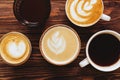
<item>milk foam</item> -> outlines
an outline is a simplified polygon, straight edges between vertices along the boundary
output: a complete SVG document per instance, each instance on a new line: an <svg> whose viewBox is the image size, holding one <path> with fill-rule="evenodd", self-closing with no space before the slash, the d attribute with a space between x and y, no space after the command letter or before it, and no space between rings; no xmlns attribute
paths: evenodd
<svg viewBox="0 0 120 80"><path fill-rule="evenodd" d="M7 48L9 55L14 58L18 58L22 57L25 53L26 49L26 44L22 41L21 41L17 43L12 41L8 43Z"/></svg>
<svg viewBox="0 0 120 80"><path fill-rule="evenodd" d="M82 22L87 21L89 17L86 16L90 16L92 14L91 10L92 10L95 3L97 3L97 0L90 0L90 2L85 0L73 0L73 1L70 6L70 13L73 19L77 21ZM82 18L85 17L87 18Z"/></svg>
<svg viewBox="0 0 120 80"><path fill-rule="evenodd" d="M60 54L61 53L65 50L66 46L66 42L63 36L62 35L61 36L59 32L55 32L52 36L51 39L48 39L47 44L47 45L52 52L56 54Z"/></svg>

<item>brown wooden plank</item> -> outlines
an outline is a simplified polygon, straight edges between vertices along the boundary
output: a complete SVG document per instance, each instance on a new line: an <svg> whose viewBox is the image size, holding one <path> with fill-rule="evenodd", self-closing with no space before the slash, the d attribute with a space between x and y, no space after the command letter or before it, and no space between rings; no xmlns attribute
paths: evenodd
<svg viewBox="0 0 120 80"><path fill-rule="evenodd" d="M11 31L18 31L23 33L27 35L30 39L32 43L33 49L30 59L23 65L22 66L14 67L8 65L3 62L1 58L0 59L0 80L11 80L9 79L22 80L120 80L120 69L117 70L112 72L108 73L101 72L95 69L91 66L90 65L82 69L80 68L78 64L81 60L85 58L85 47L88 40L92 34L101 30L105 30L107 29L114 30L120 33L120 0L104 0L105 8L104 13L109 15L113 18L112 19L110 22L106 22L101 20L96 24L89 28L81 28L74 25L69 21L65 13L65 4L66 0L51 0L52 10L51 9L51 14L46 24L44 29L52 25L57 24L65 24L70 26L76 30L81 38L82 42L82 48L78 58L72 63L66 66L59 67L57 66L52 65L46 62L42 56L41 55L39 49L39 44L38 44L40 36L44 30L42 30L39 28L31 28L24 26L21 25L15 18L13 12L13 4L14 0L0 0L0 37L4 34Z"/></svg>

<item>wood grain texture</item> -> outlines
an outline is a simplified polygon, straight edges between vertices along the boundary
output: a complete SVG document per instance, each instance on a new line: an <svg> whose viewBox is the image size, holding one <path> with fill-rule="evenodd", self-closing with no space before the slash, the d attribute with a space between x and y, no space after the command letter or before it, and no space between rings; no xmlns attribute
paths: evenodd
<svg viewBox="0 0 120 80"><path fill-rule="evenodd" d="M13 12L13 4L14 0L0 0L0 37L6 33L12 31L16 31L21 32L28 36L30 38L33 48L33 50L30 58L25 64L21 66L15 67L10 66L4 63L0 57L0 80L120 80L120 69L117 70L112 72L108 73L101 72L95 69L90 65L82 69L79 67L78 63L86 57L85 54L85 47L88 40L93 34L101 30L105 30L108 29L116 31L120 33L120 0L103 0L104 2L105 8L104 13L109 15L113 18L112 19L110 22L106 22L101 20L96 24L91 27L87 28L81 28L72 24L68 19L65 13L65 4L66 0L51 0L52 9L51 12L50 16L43 30L42 30L39 28L31 28L24 26L21 25L15 18ZM70 26L75 29L78 33L82 41L82 48L80 53L76 60L70 64L69 65L60 67L52 65L45 61L43 57L41 55L39 49L39 43L38 45L39 39L43 31L48 27L55 24L65 24Z"/></svg>

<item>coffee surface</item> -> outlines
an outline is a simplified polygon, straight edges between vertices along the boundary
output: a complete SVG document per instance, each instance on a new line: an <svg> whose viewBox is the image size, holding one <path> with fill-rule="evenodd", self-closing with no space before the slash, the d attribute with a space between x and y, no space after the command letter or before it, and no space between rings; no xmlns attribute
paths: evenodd
<svg viewBox="0 0 120 80"><path fill-rule="evenodd" d="M28 59L30 52L31 46L29 41L27 37L22 34L14 32L10 32L12 33L9 33L2 37L2 39L0 43L0 52L3 59L7 62L11 64L17 64L23 62L24 62L24 59L25 61L27 57Z"/></svg>
<svg viewBox="0 0 120 80"><path fill-rule="evenodd" d="M40 22L38 23L43 24L46 20L48 17L50 13L50 0L21 0L21 1L19 4L18 2L19 6L18 7L20 16L25 20L29 22Z"/></svg>
<svg viewBox="0 0 120 80"><path fill-rule="evenodd" d="M97 65L104 66L109 66L117 62L119 58L120 54L120 41L114 36L110 34L102 34L97 36L96 36L91 42L89 46L89 53L90 57L94 63L95 62Z"/></svg>
<svg viewBox="0 0 120 80"><path fill-rule="evenodd" d="M45 32L44 36L43 36L41 44L42 52L45 56L47 56L48 59L59 63L59 62L63 62L68 61L72 59L74 57L79 53L80 45L80 41L78 37L77 33L76 33L70 29L66 27L58 26L59 27L54 27Z"/></svg>
<svg viewBox="0 0 120 80"><path fill-rule="evenodd" d="M68 0L66 4L66 12L68 17L74 24L82 26L85 26L94 24L101 16L103 11L103 7L102 0Z"/></svg>

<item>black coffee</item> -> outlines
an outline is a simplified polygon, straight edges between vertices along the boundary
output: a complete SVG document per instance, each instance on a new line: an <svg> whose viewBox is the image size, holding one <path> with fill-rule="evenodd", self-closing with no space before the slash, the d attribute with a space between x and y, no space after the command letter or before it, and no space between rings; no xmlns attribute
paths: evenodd
<svg viewBox="0 0 120 80"><path fill-rule="evenodd" d="M49 16L51 8L50 1L51 0L16 0L14 4L14 12L17 19L21 22L25 24L30 24L28 23L33 24L44 24L47 19Z"/></svg>
<svg viewBox="0 0 120 80"><path fill-rule="evenodd" d="M90 57L92 60L92 61L98 65L103 66L109 66L117 62L119 58L120 52L120 42L117 38L112 35L108 34L103 34L96 36L91 42L89 46L89 53Z"/></svg>

